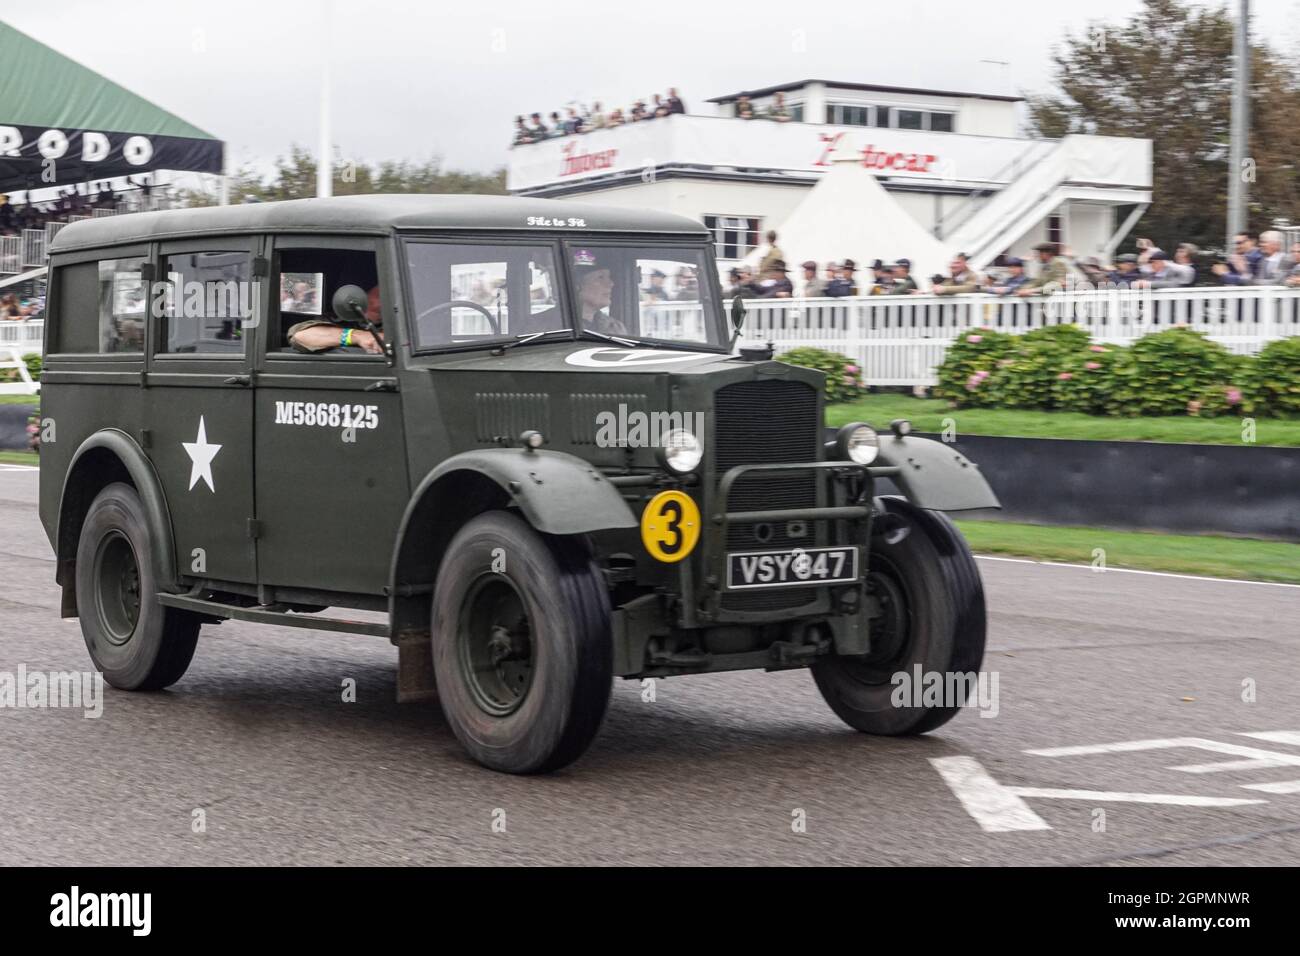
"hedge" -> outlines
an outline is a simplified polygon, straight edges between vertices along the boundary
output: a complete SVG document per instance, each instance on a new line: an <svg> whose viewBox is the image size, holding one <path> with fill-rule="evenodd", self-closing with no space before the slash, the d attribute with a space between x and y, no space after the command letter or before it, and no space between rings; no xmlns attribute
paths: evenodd
<svg viewBox="0 0 1300 956"><path fill-rule="evenodd" d="M1235 414L1290 415L1300 413L1300 338L1273 341L1255 357L1235 355L1200 332L1179 326L1144 336L1127 347L1093 343L1086 332L1073 325L1046 327L1016 337L988 329L976 329L954 341L937 373L936 396L946 398L959 407L996 407L1014 409L1061 409L1097 415L1127 416L1188 414L1206 417Z"/></svg>

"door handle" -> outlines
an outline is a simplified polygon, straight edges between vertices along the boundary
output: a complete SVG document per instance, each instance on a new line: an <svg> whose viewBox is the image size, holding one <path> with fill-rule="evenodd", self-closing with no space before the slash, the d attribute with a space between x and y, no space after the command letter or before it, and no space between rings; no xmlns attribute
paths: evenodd
<svg viewBox="0 0 1300 956"><path fill-rule="evenodd" d="M371 383L364 388L364 392L391 391L398 391L397 381L389 379L390 380L379 380Z"/></svg>
<svg viewBox="0 0 1300 956"><path fill-rule="evenodd" d="M247 375L236 375L225 379L223 383L225 385L230 385L247 386L251 384L251 376Z"/></svg>

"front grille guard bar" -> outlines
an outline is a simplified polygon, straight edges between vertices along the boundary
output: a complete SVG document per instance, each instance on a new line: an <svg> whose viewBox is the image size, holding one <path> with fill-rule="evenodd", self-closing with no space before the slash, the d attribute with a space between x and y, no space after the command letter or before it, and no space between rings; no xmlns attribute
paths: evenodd
<svg viewBox="0 0 1300 956"><path fill-rule="evenodd" d="M868 521L872 517L871 502L872 479L895 476L902 470L896 466L869 466L843 461L821 461L817 462L741 465L730 468L719 482L717 500L722 510L712 514L708 536L713 546L708 549L714 567L706 570L706 585L717 594L720 577L716 564L725 560L727 527L732 523L792 520L817 521L847 520L855 524ZM748 475L783 471L806 471L828 473L841 486L856 478L856 503L830 506L741 512L728 512L730 491L738 479ZM700 627L704 616L697 605L698 595L692 561L679 563L679 587L682 595L681 626L688 628ZM762 623L770 618L762 612L726 611L724 619L736 622ZM717 620L711 613L708 620Z"/></svg>
<svg viewBox="0 0 1300 956"><path fill-rule="evenodd" d="M855 475L861 478L875 479L897 475L902 469L897 466L872 466L840 461L820 461L822 462L743 465L733 467L725 473L719 484L718 499L723 510L712 515L712 522L724 531L730 524L742 522L768 522L792 520L861 520L871 517L870 503L742 512L729 512L730 491L735 482L746 475L784 471L825 471L846 476ZM863 489L870 487L864 482Z"/></svg>

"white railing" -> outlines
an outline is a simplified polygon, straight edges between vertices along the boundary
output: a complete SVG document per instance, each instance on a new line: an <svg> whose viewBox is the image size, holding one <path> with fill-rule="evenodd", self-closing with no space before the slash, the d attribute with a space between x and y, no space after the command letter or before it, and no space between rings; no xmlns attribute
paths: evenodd
<svg viewBox="0 0 1300 956"><path fill-rule="evenodd" d="M0 370L11 370L17 372L18 382L6 382L0 381L0 394L17 394L34 395L39 392L39 383L33 380L23 360L23 352L17 348L7 349L0 346Z"/></svg>
<svg viewBox="0 0 1300 956"><path fill-rule="evenodd" d="M0 236L0 275L11 275L24 271L22 266L23 240L21 236Z"/></svg>
<svg viewBox="0 0 1300 956"><path fill-rule="evenodd" d="M858 363L868 384L901 386L932 385L949 343L982 327L1019 335L1034 328L1075 322L1099 342L1125 345L1148 333L1182 324L1204 332L1236 354L1253 354L1271 340L1300 334L1300 289L1264 288L1202 288L1135 293L1121 290L1068 292L1046 297L1004 298L986 295L938 296L931 295L804 299L747 299L744 330L739 344L755 346L771 341L778 354L805 345L847 354ZM647 307L643 320L653 319L656 327L642 332L689 339L696 331L700 307L684 302ZM44 320L0 320L0 349L15 348L22 354L41 352Z"/></svg>
<svg viewBox="0 0 1300 956"><path fill-rule="evenodd" d="M985 295L941 296L928 295L806 299L747 299L742 344L757 345L771 341L778 354L804 345L847 354L860 366L867 384L903 386L931 385L949 344L959 336L985 327L1014 334L1041 327L1073 322L1089 332L1096 341L1125 345L1144 335L1181 324L1204 332L1236 353L1255 353L1269 340L1300 334L1300 291L1277 288L1207 288L1140 292L1124 290L1077 291L1029 298L1008 298Z"/></svg>
<svg viewBox="0 0 1300 956"><path fill-rule="evenodd" d="M40 354L43 349L44 320L6 320L0 316L0 354L7 354L5 350L16 350L19 355Z"/></svg>

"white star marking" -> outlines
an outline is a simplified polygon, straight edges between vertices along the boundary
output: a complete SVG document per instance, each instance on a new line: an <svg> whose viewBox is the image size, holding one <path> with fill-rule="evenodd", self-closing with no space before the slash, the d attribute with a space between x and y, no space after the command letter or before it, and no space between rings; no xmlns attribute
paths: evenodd
<svg viewBox="0 0 1300 956"><path fill-rule="evenodd" d="M206 483L211 491L215 492L211 467L212 461L223 446L219 444L208 444L204 419L201 415L196 441L192 443L181 443L192 462L189 490L193 489L200 479Z"/></svg>

